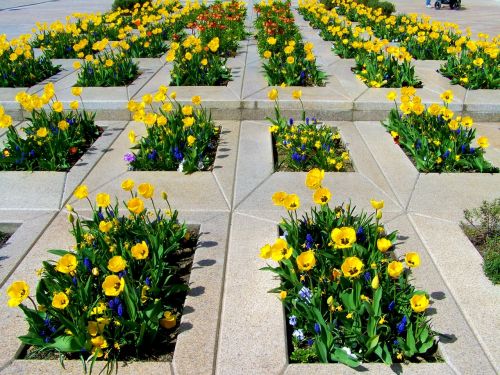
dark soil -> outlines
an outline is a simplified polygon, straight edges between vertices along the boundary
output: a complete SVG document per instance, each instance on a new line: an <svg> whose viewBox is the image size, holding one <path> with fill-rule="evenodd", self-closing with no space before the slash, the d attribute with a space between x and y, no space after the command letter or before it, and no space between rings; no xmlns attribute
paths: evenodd
<svg viewBox="0 0 500 375"><path fill-rule="evenodd" d="M4 233L0 231L0 248L2 248L7 242L11 235L12 234Z"/></svg>

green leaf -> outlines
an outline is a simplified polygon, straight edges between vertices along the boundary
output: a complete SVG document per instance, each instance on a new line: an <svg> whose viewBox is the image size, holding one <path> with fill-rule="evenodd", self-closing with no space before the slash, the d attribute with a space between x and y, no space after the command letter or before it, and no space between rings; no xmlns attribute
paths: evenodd
<svg viewBox="0 0 500 375"><path fill-rule="evenodd" d="M359 366L361 362L357 360L347 354L344 350L335 347L335 351L331 354L331 359L334 361L342 363L347 365L350 367L354 368Z"/></svg>
<svg viewBox="0 0 500 375"><path fill-rule="evenodd" d="M67 254L71 254L71 252L66 250L58 249L52 249L47 251L49 253L60 256L63 256Z"/></svg>
<svg viewBox="0 0 500 375"><path fill-rule="evenodd" d="M59 336L57 337L56 337L53 343L46 344L45 346L47 347L56 349L62 352L78 352L82 349L80 345L74 336Z"/></svg>
<svg viewBox="0 0 500 375"><path fill-rule="evenodd" d="M127 306L127 310L129 314L132 321L135 321L137 316L136 308L138 300L134 290L129 287L128 283L125 283L125 286L123 294L124 300Z"/></svg>
<svg viewBox="0 0 500 375"><path fill-rule="evenodd" d="M316 340L314 345L315 345L319 357L321 362L324 363L328 363L328 352L325 343L320 340Z"/></svg>
<svg viewBox="0 0 500 375"><path fill-rule="evenodd" d="M409 349L410 353L407 353L407 356L412 356L417 352L415 340L413 332L413 324L410 324L407 329L406 343Z"/></svg>

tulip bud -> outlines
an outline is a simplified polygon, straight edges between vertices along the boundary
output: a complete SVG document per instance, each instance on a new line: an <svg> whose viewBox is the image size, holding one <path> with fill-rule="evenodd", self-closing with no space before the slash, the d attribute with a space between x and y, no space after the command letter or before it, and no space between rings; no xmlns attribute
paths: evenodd
<svg viewBox="0 0 500 375"><path fill-rule="evenodd" d="M72 206L69 204L66 205L66 209L68 212L72 212L74 211Z"/></svg>
<svg viewBox="0 0 500 375"><path fill-rule="evenodd" d="M162 198L165 200L169 199L168 198L168 196L166 192L164 190L162 193Z"/></svg>
<svg viewBox="0 0 500 375"><path fill-rule="evenodd" d="M97 276L99 275L99 269L96 267L95 266L92 270L92 275Z"/></svg>
<svg viewBox="0 0 500 375"><path fill-rule="evenodd" d="M372 280L371 285L372 289L378 289L379 285L379 280L378 273Z"/></svg>
<svg viewBox="0 0 500 375"><path fill-rule="evenodd" d="M71 223L75 222L74 221L74 216L72 214L68 214L68 221Z"/></svg>
<svg viewBox="0 0 500 375"><path fill-rule="evenodd" d="M376 217L376 218L380 220L382 217L382 212L381 210L377 210Z"/></svg>

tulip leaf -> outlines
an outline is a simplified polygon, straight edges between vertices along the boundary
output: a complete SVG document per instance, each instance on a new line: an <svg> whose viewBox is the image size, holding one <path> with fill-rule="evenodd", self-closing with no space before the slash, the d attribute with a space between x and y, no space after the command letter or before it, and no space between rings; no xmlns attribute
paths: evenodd
<svg viewBox="0 0 500 375"><path fill-rule="evenodd" d="M69 251L60 249L52 249L47 251L49 252L47 253L55 254L53 255L63 256L67 254L73 254Z"/></svg>
<svg viewBox="0 0 500 375"><path fill-rule="evenodd" d="M127 306L127 310L130 317L132 321L135 321L137 316L136 310L137 302L138 302L137 297L134 290L130 288L128 284L126 282L123 294L124 300Z"/></svg>
<svg viewBox="0 0 500 375"><path fill-rule="evenodd" d="M326 363L328 362L328 352L325 344L322 340L318 340L315 342L315 346L317 350L317 352L321 362Z"/></svg>
<svg viewBox="0 0 500 375"><path fill-rule="evenodd" d="M407 329L406 343L409 349L411 354L409 354L409 356L413 356L417 352L415 340L413 332L413 326L414 325L410 324Z"/></svg>
<svg viewBox="0 0 500 375"><path fill-rule="evenodd" d="M360 363L357 359L355 359L343 350L335 347L335 351L330 355L332 360L345 364L353 368L357 367L361 364Z"/></svg>
<svg viewBox="0 0 500 375"><path fill-rule="evenodd" d="M382 297L383 292L383 288L381 287L379 287L376 291L373 298L373 305L372 303L374 314L376 317L380 316L381 312L380 302Z"/></svg>
<svg viewBox="0 0 500 375"><path fill-rule="evenodd" d="M55 338L53 343L45 344L46 347L57 349L58 351L65 352L78 352L82 349L80 345L74 336L59 336Z"/></svg>

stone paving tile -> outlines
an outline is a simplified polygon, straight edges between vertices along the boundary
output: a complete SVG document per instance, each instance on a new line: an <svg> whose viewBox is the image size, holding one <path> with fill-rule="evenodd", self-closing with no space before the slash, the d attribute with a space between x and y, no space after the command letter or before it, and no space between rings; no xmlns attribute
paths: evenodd
<svg viewBox="0 0 500 375"><path fill-rule="evenodd" d="M407 206L419 174L411 162L406 156L399 146L395 145L391 137L380 123L376 122L355 122L355 126L361 135L369 150L374 157L380 169L387 180L402 207Z"/></svg>
<svg viewBox="0 0 500 375"><path fill-rule="evenodd" d="M231 232L225 277L224 290L215 374L219 375L246 374L277 374L282 372L286 365L286 356L285 323L282 305L277 296L267 292L278 284L270 273L258 270L266 265L264 261L258 257L258 249L267 242L275 239L278 233L276 224L269 220L249 217L245 215L234 214L231 223Z"/></svg>
<svg viewBox="0 0 500 375"><path fill-rule="evenodd" d="M500 324L500 318L497 313L499 299L498 286L494 286L484 274L482 267L483 260L481 256L458 225L454 223L420 215L413 214L409 216L411 221L433 261L439 269L441 274L468 323L474 332L482 348L498 372L500 368L500 354L498 350L498 328Z"/></svg>
<svg viewBox="0 0 500 375"><path fill-rule="evenodd" d="M139 369L147 374L158 373L199 374L213 373L222 292L223 272L225 263L228 233L228 213L212 212L179 212L179 218L187 223L200 226L200 242L194 257L189 283L191 289L185 301L185 312L180 323L180 330L172 364L167 362L135 363L125 367L119 362L120 374L136 374ZM37 279L35 270L39 268L42 259L56 259L54 255L47 253L48 248L70 248L74 243L73 237L69 234L70 226L67 221L65 213L60 213L0 289L0 303L5 307L7 302L6 289L14 280L23 279L34 289ZM36 361L14 360L20 351L20 343L16 337L26 331L27 327L20 309L3 307L0 311L0 319L10 322L9 327L0 338L0 344L3 349L0 353L0 372L9 374L20 373L43 373L35 371L54 372L54 366L60 366L54 361ZM70 374L82 373L80 360L65 361ZM91 212L79 211L84 216Z"/></svg>
<svg viewBox="0 0 500 375"><path fill-rule="evenodd" d="M369 372L375 374L397 374L402 373L406 375L426 375L430 374L453 375L456 373L447 364L437 363L423 363L421 364L415 364L403 365L397 364L393 365L389 368L383 364L365 364L355 369L350 368L346 366L338 364L337 365L331 364L326 365L320 364L290 364L285 370L284 375L297 375L313 373L316 375L329 375L333 373L337 375L358 374L361 372Z"/></svg>
<svg viewBox="0 0 500 375"><path fill-rule="evenodd" d="M4 232L13 233L5 245L0 248L0 286L2 286L13 270L22 260L37 239L56 214L56 211L22 211L0 210L0 229Z"/></svg>
<svg viewBox="0 0 500 375"><path fill-rule="evenodd" d="M65 360L64 363L65 368L63 369L58 362L47 360L16 360L7 367L0 369L4 375L17 375L21 374L40 375L63 373L67 375L75 375L82 374L82 365L81 361L73 360L74 361ZM121 375L134 375L141 373L151 375L173 375L174 373L170 362L129 362L127 363L118 363L117 368L117 372ZM94 364L93 373L105 373L105 365L99 361Z"/></svg>
<svg viewBox="0 0 500 375"><path fill-rule="evenodd" d="M99 192L105 191L112 196L117 196L119 200L128 199L128 193L123 191L120 186L121 181L128 178L141 182L150 182L158 188L168 192L172 206L180 210L218 210L227 211L232 200L232 180L236 161L237 147L237 138L239 122L229 121L216 121L222 126L221 143L217 152L213 171L196 172L190 175L186 175L176 171L158 171L154 172L140 171L128 171L126 163L123 159L123 155L130 151L130 143L128 139L129 130L133 130L139 135L146 133L143 123L131 122L112 145L109 151L103 157L82 183L88 186L91 199ZM86 202L78 202L72 197L69 202L77 208L85 206Z"/></svg>
<svg viewBox="0 0 500 375"><path fill-rule="evenodd" d="M474 117L475 120L480 121L500 122L500 112L498 108L500 101L500 90L469 90L466 94L464 106L464 113Z"/></svg>
<svg viewBox="0 0 500 375"><path fill-rule="evenodd" d="M414 192L408 207L408 211L424 215L459 222L463 217L463 210L467 208L479 207L483 200L492 200L500 195L500 174L459 173L455 174L431 174L420 174L418 181L415 186Z"/></svg>
<svg viewBox="0 0 500 375"><path fill-rule="evenodd" d="M500 4L498 1L482 0L476 0L472 1L466 0L462 0L462 9L451 11L445 4L441 10L425 7L425 1L421 0L417 1L413 0L400 0L396 1L390 1L396 5L396 10L401 13L411 13L426 14L436 21L457 23L464 32L469 26L474 38L479 32L488 33L492 37L499 33L498 20L500 13ZM434 5L434 1L430 2Z"/></svg>
<svg viewBox="0 0 500 375"><path fill-rule="evenodd" d="M125 124L124 122L98 122L98 124L104 128L104 132L94 143L71 169L69 172L52 172L0 171L0 209L4 210L7 209L14 210L23 209L58 210L66 198L90 171L103 155L122 129Z"/></svg>
<svg viewBox="0 0 500 375"><path fill-rule="evenodd" d="M240 155L243 155L238 160L235 189L235 206L239 205L247 195L269 179L274 177L274 164L272 146L272 138L268 131L269 123L264 121L256 122L243 122L240 140ZM373 157L368 150L362 137L351 122L327 122L326 125L337 127L349 151L354 164L356 174L360 180L364 179L368 189L373 188L374 194L381 192L389 192L390 199L396 202L395 198L391 192L391 188ZM279 176L295 176L299 179L304 177L304 173L286 172L279 172ZM336 173L326 173L337 179L342 180L344 172ZM335 197L338 193L339 188L334 185ZM303 186L303 181L297 181L297 186Z"/></svg>
<svg viewBox="0 0 500 375"><path fill-rule="evenodd" d="M36 22L53 22L57 20L64 20L66 16L74 12L82 12L86 13L101 12L105 12L111 8L112 0L88 0L84 2L80 2L72 0L44 1L20 0L2 0L0 7L0 33L6 33L9 38L15 38L22 34L30 33Z"/></svg>

